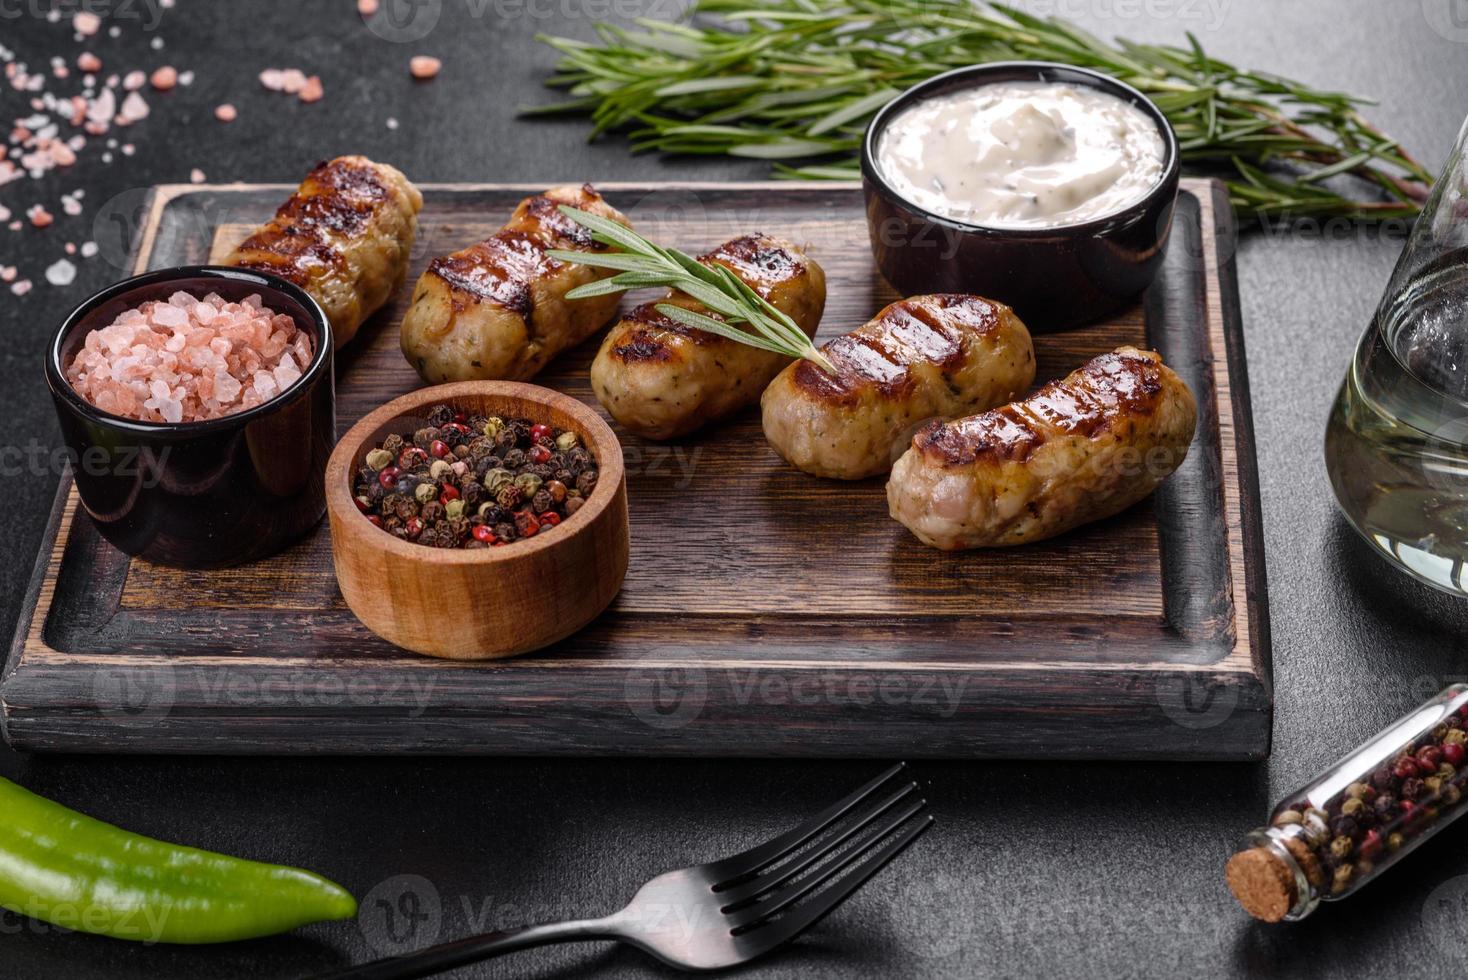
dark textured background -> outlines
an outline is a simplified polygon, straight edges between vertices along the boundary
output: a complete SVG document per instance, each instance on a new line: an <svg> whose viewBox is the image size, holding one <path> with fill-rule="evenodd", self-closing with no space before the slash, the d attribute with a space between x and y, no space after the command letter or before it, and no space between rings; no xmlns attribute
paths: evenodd
<svg viewBox="0 0 1468 980"><path fill-rule="evenodd" d="M1326 412L1350 353L1401 247L1402 230L1302 227L1245 236L1239 259L1265 517L1277 689L1274 753L1267 765L920 764L939 824L919 845L800 945L749 972L749 976L1446 975L1468 964L1468 828L1453 828L1350 902L1324 908L1307 924L1273 929L1250 924L1225 893L1219 870L1234 841L1283 794L1437 687L1463 677L1468 607L1389 573L1334 514L1318 448ZM20 758L0 752L0 771L53 798L134 830L259 858L309 865L361 894L412 891L441 910L410 942L531 918L607 912L651 873L734 851L795 821L874 771L872 763L609 760L313 760ZM385 43L363 27L348 0L235 4L182 0L151 33L126 20L122 37L92 43L111 69L170 63L199 72L193 88L151 98L155 116L126 133L139 152L104 168L90 149L68 174L0 187L0 201L15 211L84 186L86 213L41 232L0 232L0 260L37 279L66 239L85 240L108 199L203 168L209 179L294 182L319 158L356 151L395 163L417 181L760 177L760 165L630 157L616 140L587 146L581 124L516 122L514 105L547 98L538 85L553 58L530 40L537 30L589 36L592 14L629 14L661 0L544 0L444 5L437 28L414 44ZM1192 29L1214 55L1379 97L1371 116L1435 169L1445 157L1468 103L1468 6L1459 0L1212 0L1061 0L1024 6L1070 13L1101 33L1173 40ZM10 916L0 919L0 974L20 978L294 976L369 956L381 914L364 929L345 923L220 950L145 948L58 932ZM57 434L40 372L41 347L58 319L86 292L121 274L103 252L68 290L42 286L21 302L1 292L0 446L52 445ZM57 475L9 465L3 475L0 634L9 636ZM479 977L647 976L666 972L630 950L565 946L463 971ZM30 0L0 2L0 42L34 64L79 52L68 29L32 15ZM254 75L270 65L320 72L328 94L312 107L260 90ZM442 77L416 86L405 74L412 53L442 55ZM214 123L211 107L227 99L242 110L232 127ZM1465 29L1453 40L1430 26L1448 21L1453 2ZM29 112L8 86L0 94L7 120Z"/></svg>

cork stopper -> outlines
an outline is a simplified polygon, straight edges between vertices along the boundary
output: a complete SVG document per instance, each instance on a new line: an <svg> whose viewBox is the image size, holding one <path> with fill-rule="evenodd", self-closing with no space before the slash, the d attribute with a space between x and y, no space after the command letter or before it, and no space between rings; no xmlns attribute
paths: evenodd
<svg viewBox="0 0 1468 980"><path fill-rule="evenodd" d="M1258 846L1236 853L1227 863L1225 873L1227 884L1244 910L1256 919L1272 923L1281 921L1295 904L1297 897L1294 870L1277 854L1267 847Z"/></svg>

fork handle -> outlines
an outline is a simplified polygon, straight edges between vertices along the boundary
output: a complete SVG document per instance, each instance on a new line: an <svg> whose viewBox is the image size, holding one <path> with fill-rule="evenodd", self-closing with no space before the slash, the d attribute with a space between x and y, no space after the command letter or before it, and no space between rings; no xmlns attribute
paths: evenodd
<svg viewBox="0 0 1468 980"><path fill-rule="evenodd" d="M430 947L411 953L350 967L317 978L317 980L408 980L432 975L505 953L538 946L565 942L615 940L619 938L609 918L527 926L488 933Z"/></svg>

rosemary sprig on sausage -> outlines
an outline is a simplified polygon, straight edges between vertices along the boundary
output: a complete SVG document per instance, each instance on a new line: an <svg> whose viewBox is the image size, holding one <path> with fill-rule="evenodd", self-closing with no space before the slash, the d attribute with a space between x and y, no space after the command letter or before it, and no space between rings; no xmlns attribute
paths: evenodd
<svg viewBox="0 0 1468 980"><path fill-rule="evenodd" d="M557 260L619 271L616 276L575 288L565 295L569 301L637 288L670 287L688 295L719 316L715 317L667 303L657 305L657 312L678 323L761 349L808 361L834 373L834 366L793 320L723 266L702 264L679 250L658 246L618 223L563 205L559 211L588 229L596 240L614 249L597 253L551 250L546 253Z"/></svg>

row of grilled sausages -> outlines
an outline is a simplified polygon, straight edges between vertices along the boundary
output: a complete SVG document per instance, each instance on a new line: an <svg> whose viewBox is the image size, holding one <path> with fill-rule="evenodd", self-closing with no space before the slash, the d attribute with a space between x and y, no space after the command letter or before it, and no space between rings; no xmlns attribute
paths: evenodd
<svg viewBox="0 0 1468 980"><path fill-rule="evenodd" d="M890 304L864 325L821 346L836 372L681 325L657 311L667 302L707 313L693 298L674 292L626 312L608 331L591 367L591 385L602 406L625 428L646 438L671 440L760 401L766 439L790 463L821 478L860 479L891 471L887 492L891 514L927 544L946 549L1013 545L1035 541L1119 512L1144 498L1181 464L1193 435L1197 410L1189 388L1154 353L1123 347L1094 359L1070 375L1014 402L1034 383L1035 357L1030 334L1014 312L1000 303L969 295L921 295ZM528 380L561 352L585 341L617 315L617 294L567 301L568 291L615 273L549 258L547 249L597 251L605 248L557 209L563 203L630 226L628 219L589 185L556 187L522 201L502 229L481 242L432 261L416 285L400 333L403 353L427 383L472 379ZM271 221L239 246L228 262L279 274L308 290L327 311L339 346L404 282L422 197L398 170L360 157L343 157L319 165ZM781 239L753 234L734 239L698 258L725 267L814 337L826 303L825 273L799 246Z"/></svg>

